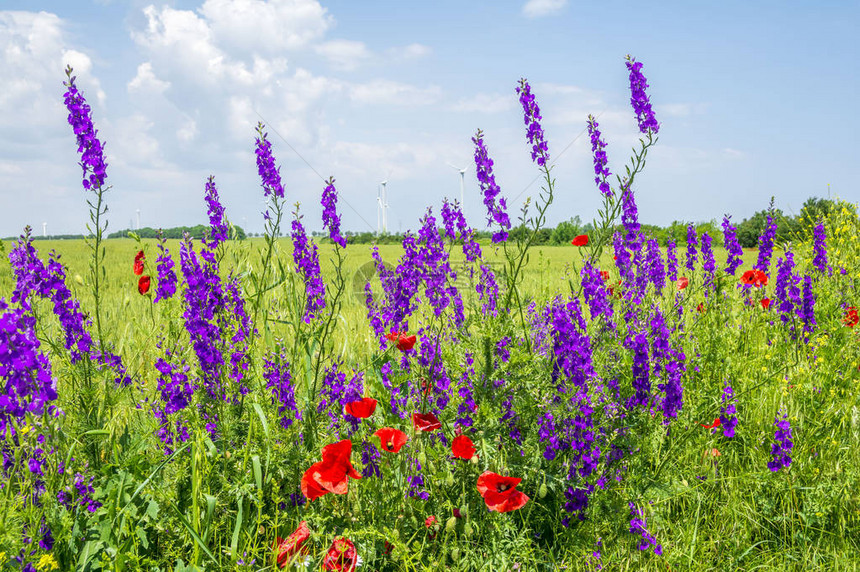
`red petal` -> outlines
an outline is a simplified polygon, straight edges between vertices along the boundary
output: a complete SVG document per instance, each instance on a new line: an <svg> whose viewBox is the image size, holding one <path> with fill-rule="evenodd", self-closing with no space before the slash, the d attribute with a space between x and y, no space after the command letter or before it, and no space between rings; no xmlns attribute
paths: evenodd
<svg viewBox="0 0 860 572"><path fill-rule="evenodd" d="M308 547L304 545L310 536L310 532L306 521L302 521L297 528L287 539L277 538L277 564L280 569L286 566L293 557L300 554L308 554Z"/></svg>
<svg viewBox="0 0 860 572"><path fill-rule="evenodd" d="M422 413L415 413L412 417L414 429L418 431L427 432L434 431L441 428L441 423L436 416L432 413L420 414Z"/></svg>
<svg viewBox="0 0 860 572"><path fill-rule="evenodd" d="M477 480L477 488L480 494L484 497L490 492L501 494L510 494L522 480L521 478L503 476L486 470ZM500 492L501 487L506 489Z"/></svg>
<svg viewBox="0 0 860 572"><path fill-rule="evenodd" d="M452 443L452 453L454 457L470 460L475 454L475 448L471 440L465 435L460 435L455 437Z"/></svg>
<svg viewBox="0 0 860 572"><path fill-rule="evenodd" d="M378 437L379 437L382 449L388 452L394 453L398 453L408 440L408 436L402 431L393 428L385 427L378 430L373 434Z"/></svg>
<svg viewBox="0 0 860 572"><path fill-rule="evenodd" d="M141 295L145 295L149 291L151 283L151 279L150 276L141 276L138 283L138 290Z"/></svg>
<svg viewBox="0 0 860 572"><path fill-rule="evenodd" d="M377 404L377 400L370 398L364 398L358 401L347 403L344 407L344 413L351 415L354 417L364 419L370 417L375 411Z"/></svg>
<svg viewBox="0 0 860 572"><path fill-rule="evenodd" d="M492 511L503 513L509 512L520 509L526 504L529 499L529 497L520 491L516 490L512 490L512 493L500 499L498 503L493 503L485 496L485 502L488 508Z"/></svg>

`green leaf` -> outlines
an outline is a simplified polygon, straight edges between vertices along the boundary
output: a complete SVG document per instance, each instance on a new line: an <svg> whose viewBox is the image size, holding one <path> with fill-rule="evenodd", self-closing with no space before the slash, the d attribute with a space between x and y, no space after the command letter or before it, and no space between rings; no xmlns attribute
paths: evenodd
<svg viewBox="0 0 860 572"><path fill-rule="evenodd" d="M172 505L180 521L194 540L200 547L205 554L211 559L214 564L218 564L217 560L197 533L188 522L185 517L176 505L172 503Z"/></svg>
<svg viewBox="0 0 860 572"><path fill-rule="evenodd" d="M235 563L237 561L238 553L238 544L239 536L241 531L243 515L243 499L241 495L237 497L238 511L231 540L230 549L231 563Z"/></svg>

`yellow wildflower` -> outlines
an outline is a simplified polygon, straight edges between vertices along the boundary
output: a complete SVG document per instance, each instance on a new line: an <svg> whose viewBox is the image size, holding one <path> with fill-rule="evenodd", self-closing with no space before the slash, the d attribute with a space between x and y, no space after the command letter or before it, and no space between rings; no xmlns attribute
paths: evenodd
<svg viewBox="0 0 860 572"><path fill-rule="evenodd" d="M36 566L36 568L41 571L50 570L56 570L60 568L57 562L54 558L52 554L43 554Z"/></svg>

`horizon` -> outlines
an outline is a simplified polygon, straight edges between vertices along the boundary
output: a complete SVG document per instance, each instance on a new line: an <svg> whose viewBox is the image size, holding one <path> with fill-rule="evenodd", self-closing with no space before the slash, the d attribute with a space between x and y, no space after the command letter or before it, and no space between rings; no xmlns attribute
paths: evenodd
<svg viewBox="0 0 860 572"><path fill-rule="evenodd" d="M520 76L529 79L541 110L558 189L548 222L551 227L576 215L590 222L600 205L585 122L589 112L598 117L612 172L621 171L639 135L630 105L624 56L629 53L642 63L661 133L635 186L641 223L667 227L672 221L707 222L731 213L736 224L766 208L771 196L786 214L796 214L810 196L858 202L856 153L860 128L852 96L860 90L851 24L860 18L860 5L841 3L724 3L718 8L673 2L643 10L631 1L590 7L562 0L527 0L472 7L443 1L391 15L384 4L305 0L180 0L165 2L94 0L71 5L57 0L39 3L43 12L29 11L30 1L7 0L0 14L0 69L11 84L0 101L4 133L0 177L4 208L0 215L0 236L18 236L26 224L54 235L84 233L88 216L75 141L62 100L65 64L72 64L106 153L110 232L136 226L138 208L141 227L164 228L205 223L204 183L212 173L230 221L253 234L263 231L263 198L254 155L254 126L263 117L290 204L299 200L308 231L322 230L320 199L326 176L335 176L344 231L376 232L376 194L381 181L388 180L390 234L415 229L427 205L438 215L443 196L459 200L460 176L451 165L466 169L464 210L471 226L484 231L486 215L475 177L471 137L480 126L513 220L525 198L538 193L515 88Z"/></svg>

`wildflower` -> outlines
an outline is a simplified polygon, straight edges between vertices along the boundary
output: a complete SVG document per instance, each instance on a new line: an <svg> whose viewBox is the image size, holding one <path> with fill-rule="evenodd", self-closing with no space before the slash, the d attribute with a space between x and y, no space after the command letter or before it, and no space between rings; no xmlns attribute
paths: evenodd
<svg viewBox="0 0 860 572"><path fill-rule="evenodd" d="M832 270L828 265L826 246L826 237L825 228L823 222L820 222L815 226L813 235L814 239L813 244L813 258L812 265L822 273L826 272L832 276Z"/></svg>
<svg viewBox="0 0 860 572"><path fill-rule="evenodd" d="M334 185L335 180L332 176L326 183L326 186L323 192L322 198L323 214L322 213L323 226L329 230L330 239L344 249L347 243L346 239L340 233L340 226L341 220L336 210L337 196L337 192Z"/></svg>
<svg viewBox="0 0 860 572"><path fill-rule="evenodd" d="M479 299L484 302L482 306L482 311L487 314L497 315L498 287L495 275L488 265L481 264L481 278L476 285L475 289Z"/></svg>
<svg viewBox="0 0 860 572"><path fill-rule="evenodd" d="M812 289L812 281L810 275L805 275L803 281L801 305L799 309L799 313L804 325L804 331L807 333L813 333L816 323L814 312L815 299Z"/></svg>
<svg viewBox="0 0 860 572"><path fill-rule="evenodd" d="M574 246L580 247L588 245L589 240L588 235L582 234L584 235L579 235L574 238L570 243Z"/></svg>
<svg viewBox="0 0 860 572"><path fill-rule="evenodd" d="M59 565L55 558L54 558L53 554L43 554L40 558L37 564L35 565L36 569L42 572L45 572L59 569Z"/></svg>
<svg viewBox="0 0 860 572"><path fill-rule="evenodd" d="M219 244L225 242L228 237L228 228L225 216L225 210L220 201L218 192L214 181L214 177L210 176L205 186L205 200L207 204L208 214L210 222L210 230L207 244L209 248L214 250Z"/></svg>
<svg viewBox="0 0 860 572"><path fill-rule="evenodd" d="M677 272L678 262L676 254L676 245L674 241L668 239L667 244L667 278L672 281L677 281Z"/></svg>
<svg viewBox="0 0 860 572"><path fill-rule="evenodd" d="M626 65L629 71L629 79L631 95L631 104L636 115L639 126L640 133L644 134L650 131L656 134L659 130L659 126L652 110L650 101L646 91L649 86L641 70L644 65L640 62L636 62L635 58L628 55L626 59Z"/></svg>
<svg viewBox="0 0 860 572"><path fill-rule="evenodd" d="M383 427L372 434L379 438L382 449L388 452L394 453L398 453L408 440L408 436L402 431L388 427Z"/></svg>
<svg viewBox="0 0 860 572"><path fill-rule="evenodd" d="M292 227L291 236L294 248L293 255L294 262L298 271L303 276L306 294L306 303L303 321L308 324L325 307L325 285L321 277L317 246L313 242L309 241L297 210L294 214L294 219L291 223Z"/></svg>
<svg viewBox="0 0 860 572"><path fill-rule="evenodd" d="M656 542L655 537L647 531L647 524L643 511L639 510L633 502L628 503L630 510L631 517L629 531L634 534L639 534L642 539L637 548L642 551L647 550L653 546L655 555L662 555L662 546Z"/></svg>
<svg viewBox="0 0 860 572"><path fill-rule="evenodd" d="M769 267L773 249L777 226L770 215L768 215L766 226L761 235L758 242L759 251L757 261L754 268L765 274Z"/></svg>
<svg viewBox="0 0 860 572"><path fill-rule="evenodd" d="M407 336L405 332L393 331L386 335L387 339L392 342L396 342L396 348L401 351L404 352L412 350L417 340L416 335Z"/></svg>
<svg viewBox="0 0 860 572"><path fill-rule="evenodd" d="M549 159L548 146L544 136L544 132L540 124L541 116L539 108L534 96L531 92L530 85L526 79L521 79L516 91L519 95L519 100L523 108L524 114L524 122L527 127L527 138L532 147L531 158L539 167L544 167Z"/></svg>
<svg viewBox="0 0 860 572"><path fill-rule="evenodd" d="M305 472L301 480L301 489L306 498L311 501L328 493L343 494L348 493L348 477L355 479L362 479L361 475L357 473L351 463L350 459L352 444L349 438L341 441L322 447L322 461L314 464Z"/></svg>
<svg viewBox="0 0 860 572"><path fill-rule="evenodd" d="M676 284L677 288L679 291L684 289L688 287L689 283L689 279L685 277L681 277L677 279Z"/></svg>
<svg viewBox="0 0 860 572"><path fill-rule="evenodd" d="M699 303L696 308L696 309L700 314L704 314L706 310L704 303Z"/></svg>
<svg viewBox="0 0 860 572"><path fill-rule="evenodd" d="M771 454L772 454L772 460L768 462L768 467L772 472L776 472L783 468L789 468L792 460L790 456L791 450L793 446L791 426L786 413L780 417L779 412L774 421L775 431Z"/></svg>
<svg viewBox="0 0 860 572"><path fill-rule="evenodd" d="M277 564L278 568L283 568L298 556L303 556L309 554L309 548L306 543L310 537L310 531L306 521L301 521L298 527L285 540L277 536Z"/></svg>
<svg viewBox="0 0 860 572"><path fill-rule="evenodd" d="M753 286L754 287L762 287L768 285L768 277L766 273L758 269L752 269L754 270L749 270L744 273L741 278L742 283L747 287Z"/></svg>
<svg viewBox="0 0 860 572"><path fill-rule="evenodd" d="M142 250L135 255L134 259L133 270L134 274L139 276L143 273L145 260L145 256Z"/></svg>
<svg viewBox="0 0 860 572"><path fill-rule="evenodd" d="M608 161L605 149L607 145L601 138L601 133L596 119L592 115L588 115L588 129L591 140L595 175L595 181L601 193L606 197L611 196L612 192L607 179L611 174L607 166Z"/></svg>
<svg viewBox="0 0 860 572"><path fill-rule="evenodd" d="M780 317L784 324L789 322L791 314L800 310L802 306L801 295L800 289L797 284L801 279L792 272L795 266L793 255L791 252L785 252L785 259L782 258L777 261L777 275L775 289L775 297L779 303Z"/></svg>
<svg viewBox="0 0 860 572"><path fill-rule="evenodd" d="M414 413L412 417L414 429L421 432L431 432L441 428L441 423L434 413Z"/></svg>
<svg viewBox="0 0 860 572"><path fill-rule="evenodd" d="M692 224L688 226L687 235L686 268L691 272L695 272L695 264L697 260L697 250L698 242L697 233L695 228Z"/></svg>
<svg viewBox="0 0 860 572"><path fill-rule="evenodd" d="M455 437L452 442L452 453L454 457L467 460L475 456L476 449L470 438L462 434Z"/></svg>
<svg viewBox="0 0 860 572"><path fill-rule="evenodd" d="M856 307L850 306L846 308L844 316L842 321L845 326L852 328L856 326L860 321L860 316Z"/></svg>
<svg viewBox="0 0 860 572"><path fill-rule="evenodd" d="M425 527L429 528L436 524L437 520L435 516L433 515L429 515L425 520Z"/></svg>
<svg viewBox="0 0 860 572"><path fill-rule="evenodd" d="M662 293L662 289L665 287L666 273L658 241L654 239L647 240L647 258L648 276L650 281L653 285L658 295Z"/></svg>
<svg viewBox="0 0 860 572"><path fill-rule="evenodd" d="M357 553L354 544L348 538L342 537L334 540L322 562L323 570L329 571L346 572L354 572L357 565Z"/></svg>
<svg viewBox="0 0 860 572"><path fill-rule="evenodd" d="M727 274L734 275L737 268L743 264L741 258L743 251L737 240L736 229L730 222L730 216L725 214L722 224L724 235L724 246L728 254L727 264L724 270Z"/></svg>
<svg viewBox="0 0 860 572"><path fill-rule="evenodd" d="M381 478L381 473L378 461L381 456L380 452L372 442L368 440L364 440L362 448L362 455L361 459L363 467L362 470L362 476L366 478L373 477Z"/></svg>
<svg viewBox="0 0 860 572"><path fill-rule="evenodd" d="M709 291L713 289L715 276L716 264L712 247L712 239L707 233L703 233L701 240L701 251L703 263L704 283L705 294L707 295Z"/></svg>
<svg viewBox="0 0 860 572"><path fill-rule="evenodd" d="M496 199L501 191L495 180L492 168L494 163L489 157L483 139L483 133L479 129L472 141L475 145L475 153L474 158L476 166L476 173L479 184L484 197L484 203L488 210L488 225L494 221L500 226L500 230L494 233L492 237L493 244L507 241L508 231L511 227L509 217L505 211L506 203L504 198Z"/></svg>
<svg viewBox="0 0 860 572"><path fill-rule="evenodd" d="M272 403L277 405L280 419L280 424L283 429L288 429L295 420L301 420L302 416L295 399L295 387L289 370L290 364L286 360L286 355L282 353L278 355L272 354L264 357L263 377L266 381L266 386L272 393Z"/></svg>
<svg viewBox="0 0 860 572"><path fill-rule="evenodd" d="M375 411L377 404L377 400L367 397L360 400L349 402L344 405L344 413L360 419L364 419L370 417Z"/></svg>
<svg viewBox="0 0 860 572"><path fill-rule="evenodd" d="M771 304L772 300L768 298L763 298L760 302L761 305L764 310L768 310Z"/></svg>
<svg viewBox="0 0 860 572"><path fill-rule="evenodd" d="M718 417L714 419L714 421L710 424L699 424L704 428L709 429L713 429L717 428L721 426L721 421L720 417Z"/></svg>
<svg viewBox="0 0 860 572"><path fill-rule="evenodd" d="M718 418L723 428L722 433L725 438L733 438L735 435L735 428L738 424L738 420L736 416L736 407L733 388L727 383L723 391L722 398L723 405L721 409L721 416Z"/></svg>
<svg viewBox="0 0 860 572"><path fill-rule="evenodd" d="M158 272L158 281L154 303L156 303L163 299L169 299L175 294L176 290L177 277L174 271L174 262L170 256L168 251L164 245L165 239L159 241L158 246L160 253L156 261L156 265Z"/></svg>
<svg viewBox="0 0 860 572"><path fill-rule="evenodd" d="M68 122L72 127L77 139L78 151L81 155L80 165L83 170L82 186L87 190L101 187L104 183L107 165L104 160L103 153L104 148L98 137L98 131L94 128L91 117L91 109L75 84L76 77L72 76L72 67L68 66L65 71L69 81L63 83L67 88L64 98L65 105L69 112Z"/></svg>
<svg viewBox="0 0 860 572"><path fill-rule="evenodd" d="M492 511L503 513L521 509L530 498L516 488L522 479L514 477L505 477L489 471L484 471L477 480L477 488L488 508Z"/></svg>
<svg viewBox="0 0 860 572"><path fill-rule="evenodd" d="M280 169L275 167L275 161L271 148L271 144L266 138L268 134L263 132L263 123L259 122L256 128L258 136L255 140L257 145L255 150L258 172L261 178L265 197L272 195L278 198L284 198L285 191L282 185L279 170Z"/></svg>
<svg viewBox="0 0 860 572"><path fill-rule="evenodd" d="M138 292L142 295L147 294L150 288L151 283L151 279L149 275L145 275L140 277L138 284Z"/></svg>

